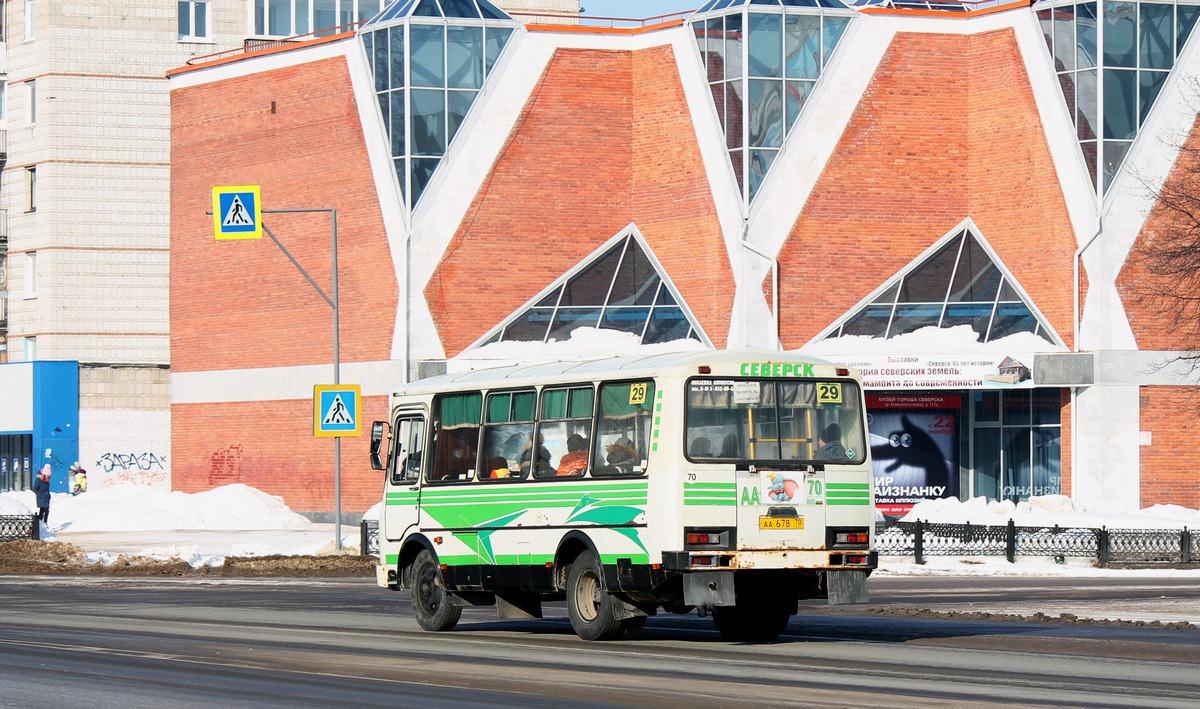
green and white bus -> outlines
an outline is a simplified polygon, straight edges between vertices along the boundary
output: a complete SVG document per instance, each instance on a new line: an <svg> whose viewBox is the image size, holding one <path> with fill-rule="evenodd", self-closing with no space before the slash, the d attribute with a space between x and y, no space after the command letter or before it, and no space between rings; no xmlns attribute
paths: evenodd
<svg viewBox="0 0 1200 709"><path fill-rule="evenodd" d="M830 603L867 602L866 579L875 567L873 486L861 379L855 370L780 352L708 351L475 370L419 380L391 397L391 419L372 426L372 467L386 471L377 580L382 587L411 590L413 611L421 628L439 632L455 627L465 605L496 605L502 618L539 618L543 602L565 600L574 632L585 639L633 638L656 611L711 613L721 634L735 640L768 640L780 635L801 599L828 598Z"/></svg>

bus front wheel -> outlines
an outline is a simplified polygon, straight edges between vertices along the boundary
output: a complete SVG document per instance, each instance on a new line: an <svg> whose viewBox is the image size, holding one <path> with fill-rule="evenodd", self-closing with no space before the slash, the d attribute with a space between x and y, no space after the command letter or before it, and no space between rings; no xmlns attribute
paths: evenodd
<svg viewBox="0 0 1200 709"><path fill-rule="evenodd" d="M412 587L412 607L417 621L421 628L428 631L446 631L455 627L461 616L462 608L451 604L436 558L428 549L419 552L413 563L411 571Z"/></svg>
<svg viewBox="0 0 1200 709"><path fill-rule="evenodd" d="M738 642L767 642L776 639L785 629L792 614L782 605L765 602L757 604L739 604L738 606L713 608L713 618L717 628L726 640Z"/></svg>
<svg viewBox="0 0 1200 709"><path fill-rule="evenodd" d="M566 597L572 628L579 637L585 640L633 639L638 636L646 620L644 616L622 619L617 616L617 601L604 589L602 580L603 570L597 555L591 551L584 551L572 564L568 575Z"/></svg>

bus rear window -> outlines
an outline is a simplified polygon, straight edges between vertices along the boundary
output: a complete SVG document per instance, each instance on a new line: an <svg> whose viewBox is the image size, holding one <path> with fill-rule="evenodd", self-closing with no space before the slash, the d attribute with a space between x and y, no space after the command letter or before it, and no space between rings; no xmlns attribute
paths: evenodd
<svg viewBox="0 0 1200 709"><path fill-rule="evenodd" d="M865 433L862 426L861 396L857 383L846 380L696 379L689 380L686 411L685 454L692 461L741 461L765 463L860 464L866 459Z"/></svg>

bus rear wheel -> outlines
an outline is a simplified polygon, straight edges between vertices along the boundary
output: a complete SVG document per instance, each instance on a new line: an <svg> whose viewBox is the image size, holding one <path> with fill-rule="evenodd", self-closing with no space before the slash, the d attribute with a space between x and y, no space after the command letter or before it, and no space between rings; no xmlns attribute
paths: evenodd
<svg viewBox="0 0 1200 709"><path fill-rule="evenodd" d="M787 609L776 604L763 603L754 605L748 604L729 607L714 607L712 613L717 628L726 640L738 642L768 642L776 639L785 629L791 616Z"/></svg>
<svg viewBox="0 0 1200 709"><path fill-rule="evenodd" d="M461 616L462 608L451 604L437 561L433 554L426 549L419 552L413 563L411 571L412 586L411 590L413 612L420 627L428 631L447 631L455 627Z"/></svg>
<svg viewBox="0 0 1200 709"><path fill-rule="evenodd" d="M636 639L644 626L646 618L642 616L624 619L617 619L617 601L603 588L603 571L599 559L593 551L584 551L572 564L568 575L566 598L572 628L579 637L585 640Z"/></svg>

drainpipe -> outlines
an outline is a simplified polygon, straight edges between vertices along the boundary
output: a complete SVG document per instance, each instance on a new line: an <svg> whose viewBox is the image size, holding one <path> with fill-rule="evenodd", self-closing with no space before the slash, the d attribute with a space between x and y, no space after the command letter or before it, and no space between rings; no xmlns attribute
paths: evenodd
<svg viewBox="0 0 1200 709"><path fill-rule="evenodd" d="M409 298L410 280L411 246L411 229L406 226L404 236L403 254L404 264L400 297L403 302L404 324L404 336L402 350L402 364L403 370L401 383L407 385L410 381L411 358L410 353L411 329L410 296Z"/></svg>
<svg viewBox="0 0 1200 709"><path fill-rule="evenodd" d="M1092 245L1103 232L1103 225L1102 200L1097 198L1097 230L1090 239L1076 250L1073 256L1073 278L1074 318L1073 325L1074 329L1072 350L1077 353L1080 349L1081 311L1080 297L1081 283L1080 273L1082 257L1085 251ZM1078 433L1077 398L1078 386L1071 386L1070 391L1071 412L1070 416L1071 426L1071 452L1073 487L1072 499L1077 501L1077 467Z"/></svg>
<svg viewBox="0 0 1200 709"><path fill-rule="evenodd" d="M778 259L774 256L767 254L753 246L749 241L748 234L748 219L744 219L741 243L746 250L770 262L772 278L772 323L774 334L774 346L776 350L782 350L782 344L780 334L779 299L779 286Z"/></svg>

